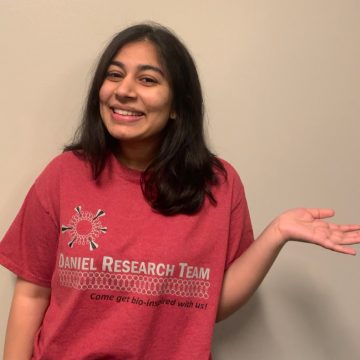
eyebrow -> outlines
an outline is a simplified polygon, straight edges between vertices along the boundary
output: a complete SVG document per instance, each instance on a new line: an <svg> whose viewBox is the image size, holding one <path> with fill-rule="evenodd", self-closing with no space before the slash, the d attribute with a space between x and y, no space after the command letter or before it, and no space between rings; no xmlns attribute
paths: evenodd
<svg viewBox="0 0 360 360"><path fill-rule="evenodd" d="M137 66L138 70L141 71L151 70L156 72L165 77L164 72L158 67L152 65L146 64L141 64ZM121 62L116 60L112 60L114 61L111 61L110 65L114 65L119 67L125 70L126 68L126 66Z"/></svg>

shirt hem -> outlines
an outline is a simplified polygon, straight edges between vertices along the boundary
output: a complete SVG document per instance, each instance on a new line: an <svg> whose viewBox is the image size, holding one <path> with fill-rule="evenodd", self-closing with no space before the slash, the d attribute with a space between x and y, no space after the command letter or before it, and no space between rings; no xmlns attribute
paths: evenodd
<svg viewBox="0 0 360 360"><path fill-rule="evenodd" d="M41 286L49 288L51 287L51 281L49 281L39 278L36 276L32 274L30 274L24 271L16 264L12 262L7 258L0 254L0 265L1 265L17 276L23 279Z"/></svg>

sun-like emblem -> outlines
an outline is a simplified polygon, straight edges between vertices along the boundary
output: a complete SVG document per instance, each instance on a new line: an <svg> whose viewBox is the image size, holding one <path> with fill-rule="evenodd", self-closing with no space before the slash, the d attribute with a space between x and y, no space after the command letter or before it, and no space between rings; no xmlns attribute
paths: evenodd
<svg viewBox="0 0 360 360"><path fill-rule="evenodd" d="M62 233L69 232L71 240L68 243L69 248L73 248L75 244L82 245L90 244L89 245L91 251L96 249L100 246L94 240L101 235L107 232L107 227L103 226L99 218L105 215L104 211L100 209L94 214L88 211L82 211L80 206L75 207L75 213L72 217L70 221L69 225L62 225L61 228Z"/></svg>

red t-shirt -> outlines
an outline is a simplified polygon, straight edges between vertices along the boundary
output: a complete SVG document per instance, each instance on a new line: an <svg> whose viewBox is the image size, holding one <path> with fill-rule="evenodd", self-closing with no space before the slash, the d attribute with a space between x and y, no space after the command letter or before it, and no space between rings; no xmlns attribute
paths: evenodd
<svg viewBox="0 0 360 360"><path fill-rule="evenodd" d="M227 179L220 177L220 184L212 189L217 201L216 207L206 200L201 211L194 215L164 216L153 211L144 198L139 184L141 173L123 167L112 155L98 182L92 179L90 165L69 151L54 159L37 179L29 192L19 213L0 244L0 263L22 278L45 287L51 287L51 301L35 339L33 359L94 359L209 360L212 336L224 272L227 268L253 241L252 227L242 184L235 170L228 163L223 162L228 174Z"/></svg>

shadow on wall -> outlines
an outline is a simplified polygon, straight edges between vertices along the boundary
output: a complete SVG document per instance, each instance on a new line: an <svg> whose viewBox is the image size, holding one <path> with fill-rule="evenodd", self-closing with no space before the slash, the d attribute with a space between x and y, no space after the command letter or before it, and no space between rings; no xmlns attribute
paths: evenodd
<svg viewBox="0 0 360 360"><path fill-rule="evenodd" d="M213 355L215 360L233 360L237 359L258 360L358 360L360 347L358 339L358 332L354 333L341 312L341 305L327 295L331 292L317 288L319 282L315 279L305 278L296 269L293 274L285 274L292 279L292 283L281 281L271 284L271 293L264 296L261 288L242 309L224 321L216 325L213 341ZM352 338L348 337L348 333L353 333Z"/></svg>

